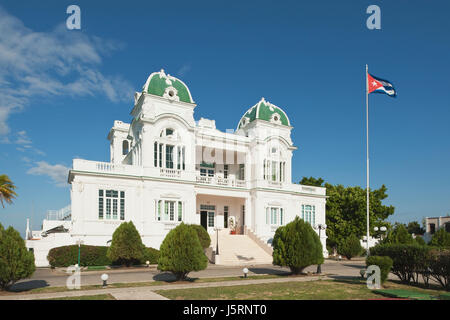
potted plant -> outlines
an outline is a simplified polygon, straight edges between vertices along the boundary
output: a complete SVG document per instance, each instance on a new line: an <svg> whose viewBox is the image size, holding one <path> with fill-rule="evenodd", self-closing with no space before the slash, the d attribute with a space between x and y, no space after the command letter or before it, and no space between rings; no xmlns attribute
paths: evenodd
<svg viewBox="0 0 450 320"><path fill-rule="evenodd" d="M235 216L231 216L229 220L229 224L231 231L230 229L230 234L236 234L237 228L237 218Z"/></svg>

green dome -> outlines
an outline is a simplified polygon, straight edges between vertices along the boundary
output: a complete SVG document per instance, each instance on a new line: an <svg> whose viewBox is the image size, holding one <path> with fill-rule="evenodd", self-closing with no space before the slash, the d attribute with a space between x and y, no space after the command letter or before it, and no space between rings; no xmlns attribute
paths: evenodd
<svg viewBox="0 0 450 320"><path fill-rule="evenodd" d="M188 88L185 83L178 79L168 74L166 75L162 68L161 71L152 73L148 78L143 88L143 92L162 97L168 98L169 100L186 102L187 103L194 103L190 92Z"/></svg>
<svg viewBox="0 0 450 320"><path fill-rule="evenodd" d="M279 125L290 126L289 120L285 112L280 108L274 105L262 98L259 102L248 110L243 116L240 121L238 125L238 129L245 126L249 123L257 119L266 121L274 123Z"/></svg>

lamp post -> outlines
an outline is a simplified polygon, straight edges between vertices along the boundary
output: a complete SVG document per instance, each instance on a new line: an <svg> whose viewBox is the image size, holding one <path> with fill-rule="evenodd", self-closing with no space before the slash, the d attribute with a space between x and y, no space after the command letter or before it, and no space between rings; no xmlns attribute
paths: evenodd
<svg viewBox="0 0 450 320"><path fill-rule="evenodd" d="M380 231L379 235L379 239L382 240L382 237L383 233L387 231L387 228L384 226L379 227L381 228L375 227L374 226L374 231L376 232Z"/></svg>
<svg viewBox="0 0 450 320"><path fill-rule="evenodd" d="M219 255L218 238L219 227L218 229L218 227L215 228L216 232L216 255Z"/></svg>
<svg viewBox="0 0 450 320"><path fill-rule="evenodd" d="M75 243L77 243L79 248L78 253L78 268L80 268L80 260L81 248L81 244L84 242L80 239Z"/></svg>
<svg viewBox="0 0 450 320"><path fill-rule="evenodd" d="M108 274L105 273L101 275L101 279L103 282L103 288L106 288L107 286L107 281L109 277Z"/></svg>
<svg viewBox="0 0 450 320"><path fill-rule="evenodd" d="M319 239L321 242L321 230L325 230L327 226L325 225L327 224L318 224L317 227L319 230ZM317 267L317 272L315 273L320 274L321 272L321 264L318 264Z"/></svg>

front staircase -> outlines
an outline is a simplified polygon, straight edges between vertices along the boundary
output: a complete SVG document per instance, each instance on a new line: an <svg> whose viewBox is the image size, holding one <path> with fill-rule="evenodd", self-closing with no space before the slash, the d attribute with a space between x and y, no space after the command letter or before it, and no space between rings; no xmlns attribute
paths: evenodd
<svg viewBox="0 0 450 320"><path fill-rule="evenodd" d="M230 229L223 229L219 231L219 258L218 265L247 265L268 264L272 264L272 256L265 250L247 235L230 235ZM216 251L216 232L211 235L211 247Z"/></svg>

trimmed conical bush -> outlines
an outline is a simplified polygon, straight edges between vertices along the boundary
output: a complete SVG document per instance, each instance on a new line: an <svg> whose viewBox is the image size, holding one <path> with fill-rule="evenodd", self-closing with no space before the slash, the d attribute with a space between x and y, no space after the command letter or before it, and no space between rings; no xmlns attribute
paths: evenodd
<svg viewBox="0 0 450 320"><path fill-rule="evenodd" d="M182 223L167 234L160 247L160 256L158 262L158 269L162 271L169 271L173 273L177 280L184 280L187 276L189 272L202 270L207 267L208 261L203 251L203 249L196 231L190 226Z"/></svg>
<svg viewBox="0 0 450 320"><path fill-rule="evenodd" d="M322 264L324 260L323 256L322 247L319 237L309 224L296 217L295 220L284 226L279 227L276 231L273 240L273 265L286 266L290 268L293 274L299 274L308 266L316 264Z"/></svg>

